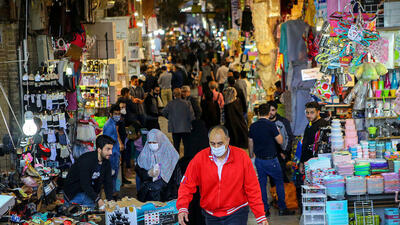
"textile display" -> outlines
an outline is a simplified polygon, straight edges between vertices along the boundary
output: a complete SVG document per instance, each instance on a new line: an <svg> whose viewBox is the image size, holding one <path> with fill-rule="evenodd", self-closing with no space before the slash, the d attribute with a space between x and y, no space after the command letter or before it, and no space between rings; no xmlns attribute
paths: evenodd
<svg viewBox="0 0 400 225"><path fill-rule="evenodd" d="M261 2L259 3L254 3L253 5L252 12L252 16L254 28L254 35L256 42L257 48L260 54L267 54L272 50L276 48L276 46L271 28L268 23L268 10L268 3L266 2Z"/></svg>

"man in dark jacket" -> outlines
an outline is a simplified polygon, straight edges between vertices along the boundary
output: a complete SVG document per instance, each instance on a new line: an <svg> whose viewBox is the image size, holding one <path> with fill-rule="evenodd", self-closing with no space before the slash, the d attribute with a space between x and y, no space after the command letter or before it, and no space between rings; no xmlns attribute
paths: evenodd
<svg viewBox="0 0 400 225"><path fill-rule="evenodd" d="M187 144L187 138L191 131L191 122L195 119L193 110L191 104L187 101L182 99L181 89L177 88L172 91L175 99L167 104L167 106L163 109L162 114L164 117L168 119L168 132L172 132L173 143L175 148L179 154L181 139L183 142L184 148Z"/></svg>
<svg viewBox="0 0 400 225"><path fill-rule="evenodd" d="M144 103L145 94L144 89L140 86L139 85L139 81L138 77L134 75L134 76L131 77L131 84L130 93L132 101L136 107L137 111L137 118L142 125L144 125L145 121L145 112L143 103Z"/></svg>
<svg viewBox="0 0 400 225"><path fill-rule="evenodd" d="M181 88L182 95L182 99L186 100L190 102L194 112L196 121L197 120L200 119L201 115L201 110L199 102L197 99L191 96L191 91L189 86L185 85Z"/></svg>
<svg viewBox="0 0 400 225"><path fill-rule="evenodd" d="M115 141L110 136L102 135L96 138L96 151L89 152L82 155L79 158L72 166L68 174L64 187L64 197L66 202L70 204L73 203L89 207L93 207L97 204L100 208L104 205L104 201L100 197L101 189L104 184L104 189L107 200L112 200L113 189L112 184L111 169L111 165L109 161Z"/></svg>
<svg viewBox="0 0 400 225"><path fill-rule="evenodd" d="M322 127L325 127L329 125L329 122L322 118L321 119L320 112L320 105L316 102L310 102L305 105L306 107L306 111L305 111L307 119L308 119L309 123L305 129L303 137L302 150L300 162L299 167L300 173L304 174L304 163L308 161L310 159L314 157L316 157L316 153L313 152L313 146L315 142L317 132L318 133Z"/></svg>
<svg viewBox="0 0 400 225"><path fill-rule="evenodd" d="M172 90L176 88L181 88L183 86L184 82L185 74L184 76L184 71L175 64L174 64L172 68L173 73L172 74L172 78L171 82Z"/></svg>
<svg viewBox="0 0 400 225"><path fill-rule="evenodd" d="M277 144L278 153L279 151L278 158L278 159L280 163L283 174L285 184L286 183L290 182L286 173L287 169L286 168L286 162L290 160L292 149L292 143L294 139L294 136L291 128L290 123L287 119L281 116L277 113L278 106L276 102L274 101L268 101L267 103L270 108L269 116L269 120L275 124L279 130L283 138L283 143L278 145ZM271 185L271 186L275 186L272 183L271 181Z"/></svg>
<svg viewBox="0 0 400 225"><path fill-rule="evenodd" d="M146 126L147 130L156 129L160 129L158 118L160 114L159 112L158 99L157 99L160 93L160 87L155 87L154 89L150 89L150 91L146 97L144 102L146 114Z"/></svg>

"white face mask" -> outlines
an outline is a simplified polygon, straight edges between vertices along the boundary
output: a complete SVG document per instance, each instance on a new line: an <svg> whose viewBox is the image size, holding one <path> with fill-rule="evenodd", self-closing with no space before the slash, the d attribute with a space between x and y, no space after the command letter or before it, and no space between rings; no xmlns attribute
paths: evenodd
<svg viewBox="0 0 400 225"><path fill-rule="evenodd" d="M120 111L122 115L126 115L126 109L124 108L122 109L120 110L122 111Z"/></svg>
<svg viewBox="0 0 400 225"><path fill-rule="evenodd" d="M158 143L153 143L155 144L149 144L149 147L151 151L156 151L160 148L159 147Z"/></svg>
<svg viewBox="0 0 400 225"><path fill-rule="evenodd" d="M211 146L211 150L212 154L216 156L217 157L221 157L226 151L226 146L224 145L219 146L221 147L216 148Z"/></svg>

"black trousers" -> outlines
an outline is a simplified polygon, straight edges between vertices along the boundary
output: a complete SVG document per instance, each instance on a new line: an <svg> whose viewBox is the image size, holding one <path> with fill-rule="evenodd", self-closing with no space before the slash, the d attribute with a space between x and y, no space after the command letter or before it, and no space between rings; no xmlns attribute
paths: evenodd
<svg viewBox="0 0 400 225"><path fill-rule="evenodd" d="M227 216L221 217L216 217L209 214L203 210L203 215L205 216L206 224L207 225L247 225L249 210L249 208L250 207L246 206Z"/></svg>
<svg viewBox="0 0 400 225"><path fill-rule="evenodd" d="M190 133L173 133L172 136L173 140L173 144L175 148L178 153L180 152L180 144L182 140L184 148L184 149L187 148L188 136L189 138Z"/></svg>

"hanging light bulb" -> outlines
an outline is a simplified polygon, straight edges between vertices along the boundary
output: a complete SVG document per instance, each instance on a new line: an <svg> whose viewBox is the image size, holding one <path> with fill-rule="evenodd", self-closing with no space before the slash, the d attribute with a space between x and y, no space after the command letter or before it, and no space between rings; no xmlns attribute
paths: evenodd
<svg viewBox="0 0 400 225"><path fill-rule="evenodd" d="M27 111L26 113L25 111L25 122L22 128L25 135L28 136L32 136L36 133L38 129L35 123L34 124L33 113L31 111Z"/></svg>
<svg viewBox="0 0 400 225"><path fill-rule="evenodd" d="M139 16L138 12L134 12L134 16L136 17Z"/></svg>

